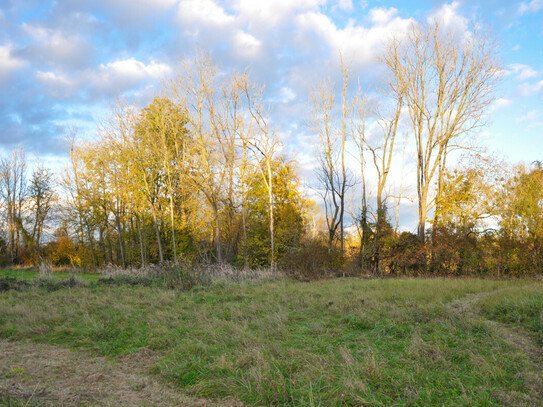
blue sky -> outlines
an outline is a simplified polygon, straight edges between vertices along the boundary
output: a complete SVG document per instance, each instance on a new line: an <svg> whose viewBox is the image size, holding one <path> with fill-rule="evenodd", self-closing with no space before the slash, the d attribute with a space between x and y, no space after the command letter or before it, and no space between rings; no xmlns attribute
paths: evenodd
<svg viewBox="0 0 543 407"><path fill-rule="evenodd" d="M286 151L299 161L303 172L309 175L314 161L312 154L316 141L303 125L310 89L319 77L338 78L338 50L351 61L354 74L370 89L380 76L375 59L388 35L403 33L412 19L440 18L462 29L471 21L480 21L489 27L501 43L501 55L506 72L495 102L488 114L489 125L473 136L483 145L513 161L543 159L543 0L520 1L415 1L235 0L94 0L0 0L0 152L22 144L30 155L38 154L47 163L61 163L66 153L64 139L68 126L77 126L82 137L93 136L96 121L106 118L109 103L119 96L143 106L161 91L161 84L178 70L179 59L200 48L209 52L225 71L248 68L254 80L266 85L266 96L275 101L272 116L281 129Z"/></svg>

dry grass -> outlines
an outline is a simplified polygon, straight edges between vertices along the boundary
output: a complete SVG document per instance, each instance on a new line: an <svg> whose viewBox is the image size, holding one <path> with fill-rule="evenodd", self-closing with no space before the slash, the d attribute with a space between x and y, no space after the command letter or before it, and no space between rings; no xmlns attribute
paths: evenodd
<svg viewBox="0 0 543 407"><path fill-rule="evenodd" d="M276 276L270 268L258 268L254 269L246 268L237 268L227 264L213 264L215 265L200 266L196 269L199 275L203 278L207 278L214 282L233 282L237 283L247 281L270 281L276 279L284 279L288 277L284 272L278 271Z"/></svg>
<svg viewBox="0 0 543 407"><path fill-rule="evenodd" d="M479 310L481 303L490 310L503 309L519 318L529 310L531 324L536 322L537 299L543 292L541 283L517 281L451 280L442 279L376 280L339 279L306 283L283 279L275 281L248 281L197 286L188 291L172 290L157 286L83 286L49 292L38 287L4 293L0 298L0 335L23 344L26 339L77 349L72 356L99 357L115 365L129 360L140 364L133 369L148 378L149 370L160 385L177 389L191 399L235 399L251 405L521 405L525 401L535 405L540 401L535 370L543 365L534 354L491 324ZM219 276L230 271L218 271Z"/></svg>
<svg viewBox="0 0 543 407"><path fill-rule="evenodd" d="M53 268L51 260L47 259L42 259L38 267L38 271L40 278L45 278L50 277L53 271Z"/></svg>
<svg viewBox="0 0 543 407"><path fill-rule="evenodd" d="M248 269L250 268L236 268L229 264L217 264L189 266L181 263L177 264L170 262L166 262L159 265L151 264L141 267L131 267L124 269L121 267L110 264L97 272L107 278L117 279L126 277L140 279L165 279L169 280L180 279L192 279L195 285L206 285L218 283L238 283L246 281L268 281L276 279L283 279L287 277L282 271L276 275L268 268Z"/></svg>

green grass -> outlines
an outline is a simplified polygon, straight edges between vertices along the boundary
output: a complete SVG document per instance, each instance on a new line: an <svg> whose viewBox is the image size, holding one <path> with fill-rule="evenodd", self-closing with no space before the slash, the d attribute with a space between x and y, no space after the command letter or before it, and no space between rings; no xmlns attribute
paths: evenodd
<svg viewBox="0 0 543 407"><path fill-rule="evenodd" d="M0 269L0 278L5 277L14 277L21 280L29 281L39 278L40 276L39 272L33 269ZM61 280L70 278L71 276L75 276L85 281L90 282L94 282L104 276L97 273L93 273L79 272L75 273L65 272L61 272L53 271L50 275L50 277L56 280Z"/></svg>
<svg viewBox="0 0 543 407"><path fill-rule="evenodd" d="M160 355L159 361L152 369L153 373L191 395L208 398L233 398L251 405L421 405L505 405L502 395L530 393L520 374L526 363L526 356L499 337L480 317L452 311L448 304L469 294L494 292L480 303L483 317L520 325L536 333L542 306L543 286L542 282L427 279L366 281L353 279L337 279L310 283L287 281L217 285L180 291L154 287L104 286L88 285L49 292L38 287L2 293L0 297L0 336L12 340L31 340L90 350L113 358L148 347Z"/></svg>
<svg viewBox="0 0 543 407"><path fill-rule="evenodd" d="M487 318L525 329L531 333L533 338L543 347L543 291L540 284L535 285L521 288L517 287L510 288L497 294L488 296L480 304L480 309Z"/></svg>

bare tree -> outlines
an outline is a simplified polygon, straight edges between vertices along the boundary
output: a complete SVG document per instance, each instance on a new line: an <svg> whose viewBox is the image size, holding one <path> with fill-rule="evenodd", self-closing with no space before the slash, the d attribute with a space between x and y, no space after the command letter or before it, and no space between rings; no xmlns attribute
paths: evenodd
<svg viewBox="0 0 543 407"><path fill-rule="evenodd" d="M421 241L425 240L425 228L430 199L430 188L436 174L442 174L445 168L448 149L458 142L458 138L484 123L484 115L489 105L494 99L494 91L499 81L501 68L497 55L496 43L490 35L479 26L474 26L470 32L464 35L438 21L425 24L413 24L403 40L393 39L386 48L382 60L395 82L406 91L402 96L409 111L417 152L417 184L419 221L418 226L418 234Z"/></svg>
<svg viewBox="0 0 543 407"><path fill-rule="evenodd" d="M363 137L362 139L367 149L371 154L372 162L377 174L377 187L376 191L377 211L378 223L385 212L386 196L384 196L391 165L399 122L403 104L403 91L396 86L391 84L389 92L393 95L394 105L389 109L377 107L368 112L375 119L376 128L371 137Z"/></svg>
<svg viewBox="0 0 543 407"><path fill-rule="evenodd" d="M397 233L399 229L400 210L402 199L409 199L409 197L404 194L404 183L405 161L405 156L407 144L408 136L408 132L405 132L403 145L402 148L402 163L400 179L400 183L398 189L398 193L395 197L394 211L395 215L395 227L394 232Z"/></svg>
<svg viewBox="0 0 543 407"><path fill-rule="evenodd" d="M373 244L374 274L380 269L381 241L382 235L387 226L386 216L387 212L386 201L387 197L385 189L390 171L396 138L403 106L403 90L400 84L393 82L387 82L385 87L386 95L392 95L392 105L376 102L371 103L376 107L369 108L370 104L363 98L362 103L358 103L358 113L359 123L357 129L358 137L354 138L359 145L361 163L363 163L363 153L364 147L369 151L371 160L377 176L377 185L376 192L377 210ZM370 116L373 120L372 131L366 134L365 116ZM367 222L367 204L363 202L363 222ZM363 194L365 195L365 182L363 178ZM368 109L367 113L360 110ZM365 246L365 241L361 246ZM363 168L361 168L363 177Z"/></svg>
<svg viewBox="0 0 543 407"><path fill-rule="evenodd" d="M340 117L337 121L336 112L334 87L330 81L319 83L311 93L310 100L312 109L309 124L310 129L319 136L320 142L318 178L324 190L323 194L328 232L328 249L330 253L339 232L340 250L342 256L344 252L344 222L346 193L352 185L352 177L346 166L345 152L348 135L351 131L349 124L354 102L347 99L348 84L350 77L349 65L345 65L341 57L342 83Z"/></svg>
<svg viewBox="0 0 543 407"><path fill-rule="evenodd" d="M247 146L254 154L257 168L262 177L268 193L268 208L269 220L270 246L270 268L276 278L277 272L277 267L275 259L274 202L273 162L278 151L279 143L276 132L270 125L268 114L263 103L263 90L249 83L247 74L240 78L239 84L246 97L246 105L250 115L253 120L255 132L247 141Z"/></svg>
<svg viewBox="0 0 543 407"><path fill-rule="evenodd" d="M366 159L365 154L367 141L366 138L366 124L369 111L367 99L359 93L355 105L354 113L352 117L353 139L357 147L359 156L361 184L360 209L360 214L353 218L357 219L356 225L360 240L360 249L359 253L360 261L360 268L364 270L365 264L365 254L369 239L372 232L369 226L368 217L367 187L366 182Z"/></svg>
<svg viewBox="0 0 543 407"><path fill-rule="evenodd" d="M26 173L26 161L24 149L20 146L11 151L11 156L4 157L0 161L0 196L6 209L5 212L8 230L8 243L10 260L14 263L17 259L19 254L20 227L22 220L22 210L26 197L27 192Z"/></svg>
<svg viewBox="0 0 543 407"><path fill-rule="evenodd" d="M334 97L332 88L330 83L320 83L313 91L311 95L311 101L313 109L310 125L312 131L319 135L320 143L318 179L324 190L322 194L325 207L327 228L328 232L328 252L331 253L333 243L335 239L339 225L339 216L340 206L338 200L339 190L337 185L340 181L337 175L337 161L335 149L336 139L336 134L333 127L333 117Z"/></svg>

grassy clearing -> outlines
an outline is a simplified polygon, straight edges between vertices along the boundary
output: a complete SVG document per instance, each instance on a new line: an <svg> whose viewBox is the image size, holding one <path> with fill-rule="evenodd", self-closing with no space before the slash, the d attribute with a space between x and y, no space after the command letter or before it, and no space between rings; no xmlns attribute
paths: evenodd
<svg viewBox="0 0 543 407"><path fill-rule="evenodd" d="M310 283L293 282L287 280L257 283L221 284L184 291L152 287L118 285L73 287L50 292L38 287L0 294L0 336L13 341L30 340L78 349L115 359L147 350L158 356L150 368L155 376L193 397L241 400L250 405L494 405L526 402L533 405L541 401L539 389L528 386L521 374L529 356L514 348L483 320L489 318L522 326L537 335L542 306L543 286L541 282L430 279L364 281L352 279L339 279ZM481 315L451 309L451 303L469 295L480 295Z"/></svg>

